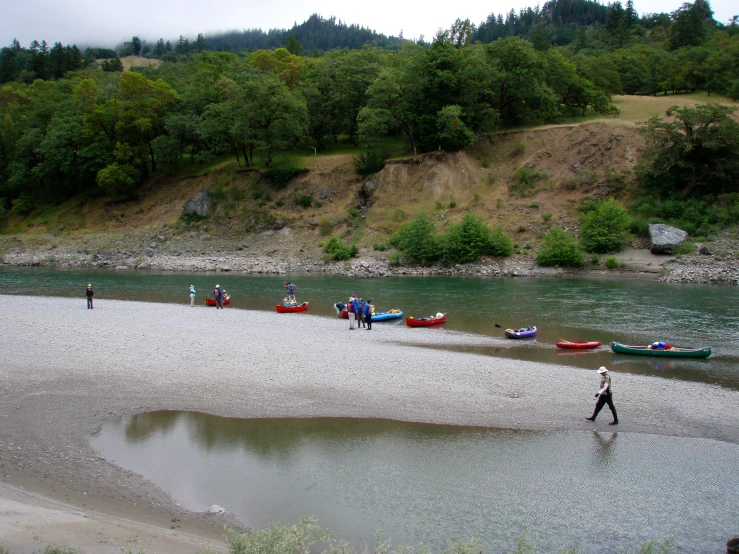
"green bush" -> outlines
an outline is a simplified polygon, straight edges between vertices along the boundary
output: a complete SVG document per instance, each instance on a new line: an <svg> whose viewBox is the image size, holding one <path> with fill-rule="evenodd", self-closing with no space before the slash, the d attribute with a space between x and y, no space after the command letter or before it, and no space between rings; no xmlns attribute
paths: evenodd
<svg viewBox="0 0 739 554"><path fill-rule="evenodd" d="M20 196L12 201L12 205L11 212L16 215L27 215L35 209L33 198L30 194L26 193L22 193Z"/></svg>
<svg viewBox="0 0 739 554"><path fill-rule="evenodd" d="M551 221L553 214L548 212L541 215L541 216L543 224L548 225Z"/></svg>
<svg viewBox="0 0 739 554"><path fill-rule="evenodd" d="M714 234L717 230L733 225L739 224L739 193L733 193L716 196L706 196L702 198L658 197L646 194L639 197L632 203L630 210L636 217L653 222L667 223L684 230L691 236L697 236Z"/></svg>
<svg viewBox="0 0 739 554"><path fill-rule="evenodd" d="M609 269L616 269L619 267L619 263L616 257L612 255L606 258L605 263L606 267Z"/></svg>
<svg viewBox="0 0 739 554"><path fill-rule="evenodd" d="M283 165L285 166L273 167L262 173L262 179L279 189L285 188L288 184L290 180L297 176L308 172L309 170L305 168L301 168L290 165Z"/></svg>
<svg viewBox="0 0 739 554"><path fill-rule="evenodd" d="M425 213L419 213L414 220L402 226L392 240L392 244L403 252L403 256L408 262L416 264L426 265L438 260L441 252L439 241L435 234L435 226Z"/></svg>
<svg viewBox="0 0 739 554"><path fill-rule="evenodd" d="M541 266L547 267L556 266L582 268L585 263L585 257L574 237L567 231L563 229L554 227L543 238L544 243L536 256L536 263Z"/></svg>
<svg viewBox="0 0 739 554"><path fill-rule="evenodd" d="M513 145L513 147L511 151L512 156L518 156L524 153L526 148L524 144L520 142L518 142Z"/></svg>
<svg viewBox="0 0 739 554"><path fill-rule="evenodd" d="M620 250L628 238L629 218L624 208L612 197L596 205L595 209L586 214L580 234L581 241L586 251L601 253L612 252Z"/></svg>
<svg viewBox="0 0 739 554"><path fill-rule="evenodd" d="M593 253L591 256L591 263L595 265L599 265L601 262L600 256L596 253Z"/></svg>
<svg viewBox="0 0 739 554"><path fill-rule="evenodd" d="M385 251L387 248L388 247L384 244L386 243L378 242L373 245L373 249L376 251Z"/></svg>
<svg viewBox="0 0 739 554"><path fill-rule="evenodd" d="M379 172L384 168L386 157L383 153L377 150L367 150L362 152L353 159L355 170L357 174L363 175L367 175Z"/></svg>
<svg viewBox="0 0 739 554"><path fill-rule="evenodd" d="M549 179L549 175L545 172L538 172L532 169L525 167L520 167L515 174L515 181L509 185L509 193L523 197L532 192L540 181Z"/></svg>
<svg viewBox="0 0 739 554"><path fill-rule="evenodd" d="M313 551L312 546L321 543L325 543L333 539L333 534L327 529L320 528L314 518L303 518L297 524L289 525L283 525L278 522L271 522L266 529L240 532L227 527L224 534L230 553L235 554L253 554L270 553L291 554L308 554Z"/></svg>
<svg viewBox="0 0 739 554"><path fill-rule="evenodd" d="M313 201L312 195L302 193L296 190L293 194L293 200L296 205L303 208L308 208L312 205Z"/></svg>
<svg viewBox="0 0 739 554"><path fill-rule="evenodd" d="M337 260L345 260L355 256L358 254L358 247L355 245L348 245L344 243L336 236L332 236L325 245L324 250L329 256L330 259Z"/></svg>
<svg viewBox="0 0 739 554"><path fill-rule="evenodd" d="M512 240L503 232L502 227L498 226L491 230L482 217L467 212L460 223L452 224L446 233L441 239L441 259L445 264L466 263L472 262L484 255L509 256L513 249Z"/></svg>

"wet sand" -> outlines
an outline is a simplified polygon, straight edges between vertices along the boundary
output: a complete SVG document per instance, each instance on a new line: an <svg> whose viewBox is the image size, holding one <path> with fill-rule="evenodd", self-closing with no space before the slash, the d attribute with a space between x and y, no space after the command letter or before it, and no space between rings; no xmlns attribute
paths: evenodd
<svg viewBox="0 0 739 554"><path fill-rule="evenodd" d="M607 407L594 425L583 418L591 412L599 380L595 371L412 346L453 344L498 345L503 340L448 331L376 325L370 330L349 330L347 321L323 317L149 303L97 300L95 310L85 310L85 300L0 295L0 473L0 544L16 554L55 544L52 529L68 529L70 512L96 514L83 519L109 518L118 534L103 530L70 536L79 543L60 541L88 552L113 553L128 545L148 552L196 552L207 543L222 549L219 539L224 521L222 517L185 512L153 484L100 457L89 445L89 438L104 421L149 410L190 410L232 417L302 417L325 416L378 417L412 421L544 430L611 430ZM614 399L620 418L619 432L707 438L739 444L739 393L715 386L613 372ZM8 500L24 505L43 504L27 529L14 514L23 511ZM150 532L158 536L143 545Z"/></svg>

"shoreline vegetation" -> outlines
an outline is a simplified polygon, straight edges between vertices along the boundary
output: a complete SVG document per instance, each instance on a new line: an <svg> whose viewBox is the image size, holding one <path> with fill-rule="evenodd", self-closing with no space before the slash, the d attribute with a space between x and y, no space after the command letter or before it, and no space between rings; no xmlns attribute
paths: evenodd
<svg viewBox="0 0 739 554"><path fill-rule="evenodd" d="M89 552L108 554L130 547L132 552L198 552L209 542L217 553L226 550L220 537L225 515L188 512L149 480L102 457L90 447L89 437L105 422L138 413L159 410L196 411L235 418L264 417L377 417L409 421L561 432L592 432L594 426L582 416L592 405L592 371L543 363L515 361L446 350L419 348L418 344L497 344L495 339L454 332L419 334L403 328L361 334L337 333L335 319L309 316L291 321L292 340L284 344L284 319L273 312L189 310L189 306L108 300L87 312L79 299L1 295L0 327L6 331L0 355L0 413L4 414L0 442L0 502L3 512L23 513L24 524L13 523L19 518L0 518L4 548L43 548L43 544L62 544ZM709 385L619 373L619 411L624 415L618 432L700 438L739 444L735 414L739 412L739 392ZM343 364L326 363L325 337L331 335L338 346L350 340L365 356L383 361L364 373ZM36 501L17 499L4 493L12 487L28 495L47 497ZM405 360L416 359L417 371L398 373L393 369ZM229 353L212 352L212 343L229 343ZM190 535L206 537L199 545L182 546ZM283 364L279 360L300 355L301 364ZM531 388L532 375L547 389ZM158 531L142 530L141 523L162 528ZM108 518L114 523L103 529L96 526ZM75 507L64 511L51 501ZM27 506L47 502L37 512ZM130 521L121 526L116 517Z"/></svg>
<svg viewBox="0 0 739 554"><path fill-rule="evenodd" d="M21 267L94 268L108 270L144 270L190 272L231 272L249 274L285 274L318 273L370 278L376 277L446 275L487 277L555 277L572 276L650 279L674 283L702 283L739 285L739 240L733 232L725 231L693 253L679 256L653 255L645 248L625 248L614 256L616 263L612 269L605 264L588 264L582 269L537 266L533 255L515 255L507 258L485 257L475 262L450 265L437 264L426 266L391 262L386 255L364 248L360 250L358 257L343 261L327 261L319 256L293 253L290 242L299 231L286 227L277 233L239 240L214 238L207 235L194 238L180 235L140 234L117 235L113 234L86 235L75 239L35 235L0 236L0 265Z"/></svg>

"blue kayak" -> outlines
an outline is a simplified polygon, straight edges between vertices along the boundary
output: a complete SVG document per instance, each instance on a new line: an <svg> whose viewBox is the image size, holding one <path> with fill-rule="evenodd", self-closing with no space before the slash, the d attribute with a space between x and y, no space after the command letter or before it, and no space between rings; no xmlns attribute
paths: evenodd
<svg viewBox="0 0 739 554"><path fill-rule="evenodd" d="M388 311L384 312L379 312L375 313L372 317L372 322L399 319L403 318L404 312L398 309Z"/></svg>

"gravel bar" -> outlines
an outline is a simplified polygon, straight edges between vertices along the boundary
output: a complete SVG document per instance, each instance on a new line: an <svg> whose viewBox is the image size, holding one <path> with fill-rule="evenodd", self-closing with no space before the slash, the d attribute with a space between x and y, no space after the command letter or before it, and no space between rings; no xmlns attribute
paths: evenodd
<svg viewBox="0 0 739 554"><path fill-rule="evenodd" d="M595 424L584 420L591 412L599 382L595 367L591 370L420 347L429 346L500 343L499 339L437 329L417 329L376 324L372 330L348 330L348 321L306 314L291 314L98 299L94 310L85 309L85 299L0 295L4 307L0 313L0 479L70 501L95 504L110 512L122 506L163 517L202 517L184 513L155 485L101 457L89 446L89 437L107 420L151 410L195 411L230 417L354 417L553 431L613 430L607 409ZM613 370L614 399L621 422L617 431L713 439L739 444L739 392L710 385L619 373Z"/></svg>

